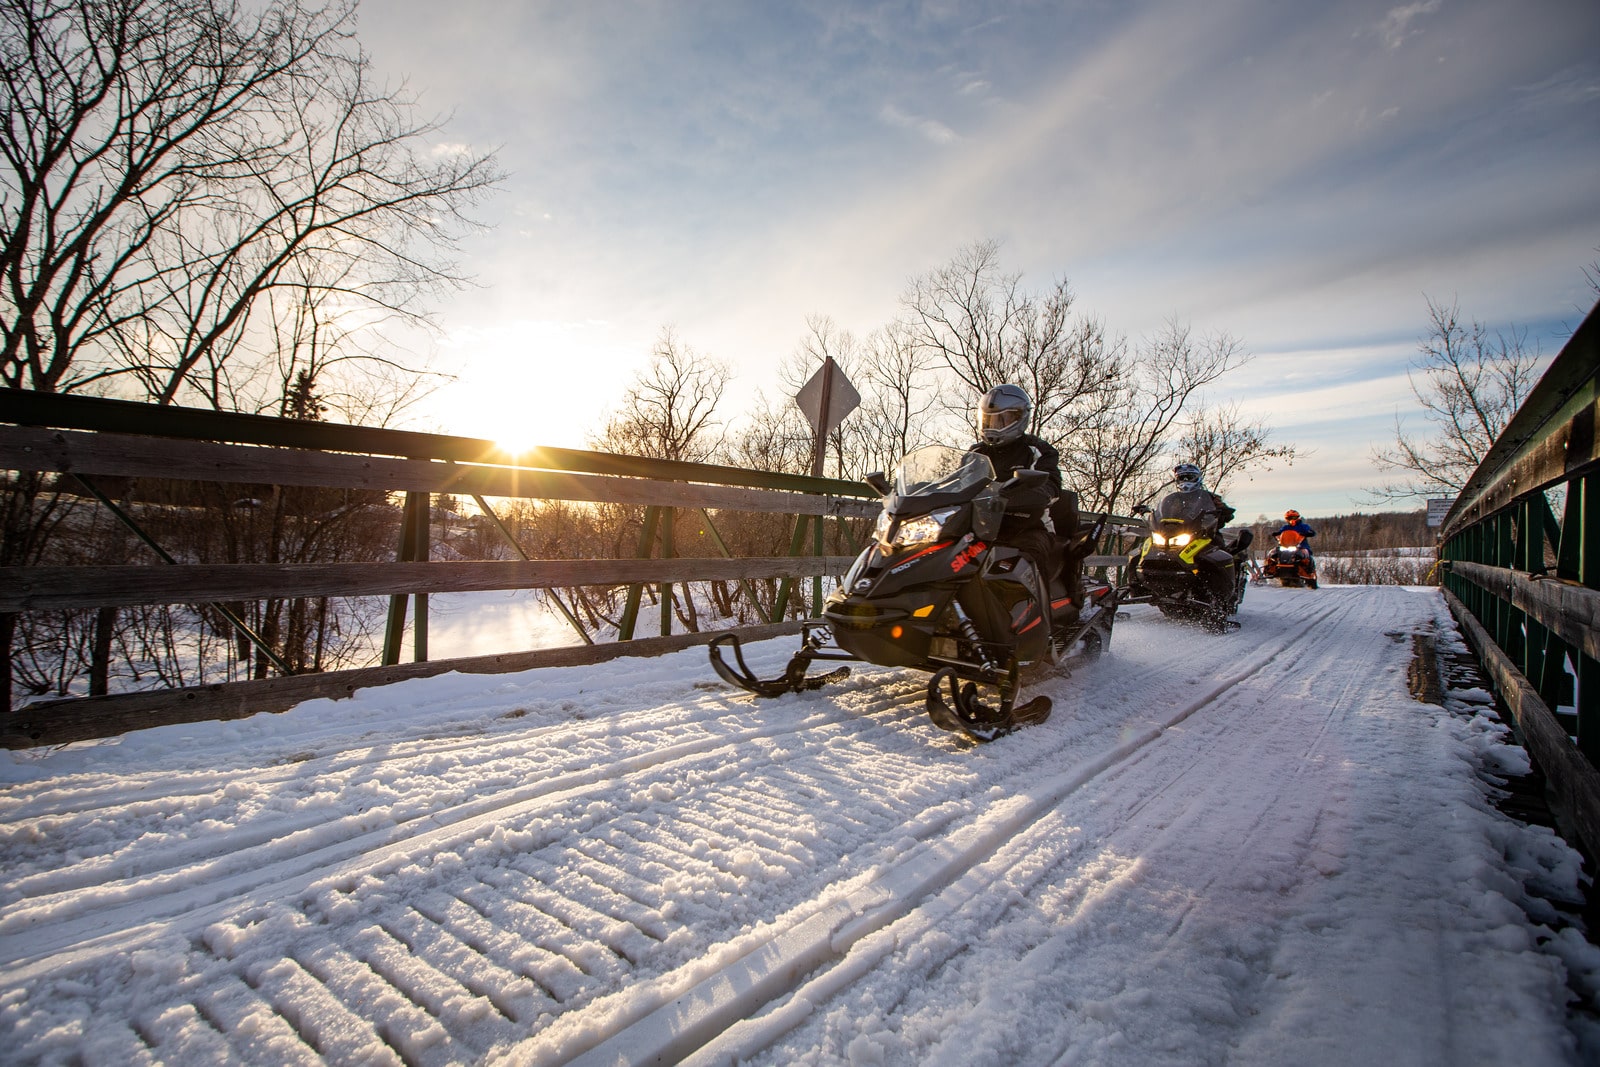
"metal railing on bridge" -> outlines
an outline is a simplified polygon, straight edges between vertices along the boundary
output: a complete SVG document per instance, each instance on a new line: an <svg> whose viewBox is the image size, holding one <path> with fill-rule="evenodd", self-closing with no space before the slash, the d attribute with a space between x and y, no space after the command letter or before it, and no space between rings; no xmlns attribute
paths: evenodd
<svg viewBox="0 0 1600 1067"><path fill-rule="evenodd" d="M1551 783L1555 808L1592 856L1600 856L1600 657L1600 443L1600 308L1598 304L1576 331L1506 427L1447 514L1439 534L1445 599L1516 720L1519 737Z"/></svg>

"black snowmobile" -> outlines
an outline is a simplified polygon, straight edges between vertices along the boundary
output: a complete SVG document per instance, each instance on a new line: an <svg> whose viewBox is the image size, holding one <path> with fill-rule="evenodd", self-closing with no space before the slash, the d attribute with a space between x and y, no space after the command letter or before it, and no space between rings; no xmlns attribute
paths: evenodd
<svg viewBox="0 0 1600 1067"><path fill-rule="evenodd" d="M1235 617L1249 577L1247 550L1254 533L1246 529L1230 547L1224 533L1218 529L1216 513L1210 509L1209 494L1190 492L1169 493L1154 511L1142 503L1133 509L1135 515L1149 514L1149 534L1129 558L1129 580L1123 603L1152 603L1166 616L1196 623L1217 634L1240 626Z"/></svg>
<svg viewBox="0 0 1600 1067"><path fill-rule="evenodd" d="M1110 583L1088 582L1071 591L1056 577L1045 583L1031 559L1016 548L991 543L1003 520L1005 487L1047 477L1040 471L1020 471L1012 483L1000 483L987 456L944 446L929 446L905 455L890 479L875 473L865 480L885 498L872 544L863 551L825 603L822 621L804 624L801 647L779 679L758 680L745 664L736 634L721 635L710 644L711 665L724 680L764 697L811 689L849 675L845 667L817 677L805 677L812 660L854 660L931 671L925 706L938 727L986 742L1048 717L1052 702L1042 694L1018 706L1018 689L1036 675L1100 653L1109 639L1117 608L1117 592ZM1090 529L1061 547L1065 557L1088 555L1096 530ZM724 662L721 646L731 647L737 666ZM993 704L979 698L993 691Z"/></svg>

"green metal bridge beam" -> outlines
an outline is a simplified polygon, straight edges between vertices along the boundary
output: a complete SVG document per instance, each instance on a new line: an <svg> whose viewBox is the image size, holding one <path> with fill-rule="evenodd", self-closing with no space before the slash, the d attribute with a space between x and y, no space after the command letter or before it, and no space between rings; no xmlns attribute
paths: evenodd
<svg viewBox="0 0 1600 1067"><path fill-rule="evenodd" d="M1595 768L1600 766L1600 663L1592 656L1599 608L1591 590L1600 590L1600 307L1596 305L1510 420L1445 517L1439 548L1449 602L1473 640L1517 720L1517 733L1552 778L1552 785L1589 848L1600 848L1600 821L1585 814L1600 812L1600 793ZM1550 505L1550 492L1566 492L1560 516Z"/></svg>

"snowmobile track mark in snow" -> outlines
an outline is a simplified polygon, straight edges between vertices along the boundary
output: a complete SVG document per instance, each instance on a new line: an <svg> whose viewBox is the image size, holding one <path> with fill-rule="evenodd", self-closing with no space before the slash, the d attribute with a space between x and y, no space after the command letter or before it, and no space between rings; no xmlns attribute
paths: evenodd
<svg viewBox="0 0 1600 1067"><path fill-rule="evenodd" d="M581 771L529 732L527 747L543 764L495 766L501 802L437 809L447 826L392 842L381 870L350 859L307 876L279 898L271 883L245 893L250 907L220 904L30 963L38 978L8 972L2 988L15 1004L102 967L125 967L129 948L156 947L164 932L186 935L192 1007L219 1033L236 1024L211 1005L275 958L271 932L294 920L283 958L299 965L305 980L251 993L263 1033L290 1031L301 1058L313 1056L305 1041L326 1039L304 1012L340 1007L373 1024L372 1006L400 996L437 1019L449 1041L429 1046L380 1025L358 1032L408 1062L423 1064L504 1054L554 1062L581 1052L561 1039L578 1031L634 1057L660 1052L697 1062L752 1056L789 1026L840 1008L826 1002L918 937L934 969L938 951L952 952L942 918L971 900L995 919L1020 900L1006 894L983 895L1015 858L1037 855L1039 878L1051 863L1080 866L1079 848L1049 856L1050 839L1072 829L1076 790L1167 748L1152 742L1223 730L1227 718L1207 711L1268 666L1294 689L1301 660L1318 666L1329 651L1304 637L1341 616L1331 610L1306 612L1263 642L1205 659L1198 670L1092 734L1070 733L1083 718L1064 714L1033 743L994 747L975 758L934 763L950 744L932 729L909 738L903 724L921 715L912 692L885 670L838 694L787 702L764 714L765 729L737 729L745 711L719 699L672 711L673 727L653 730L610 767L619 780L599 795L582 787ZM1129 703L1144 695L1111 672L1098 670L1062 707ZM673 1015L698 990L711 992L719 1026L666 1036ZM153 1057L189 1063L173 1044L184 1036L143 1020L128 1033ZM108 1029L135 1015L128 999L156 993L155 978L130 973L130 993L96 1006ZM624 739L623 724L586 725L582 766L604 762L607 729ZM523 783L541 779L529 766L557 767L541 804ZM739 1001L715 1000L721 985L747 979L752 992ZM1152 703L1165 718L1118 744L1119 730L1140 730ZM427 1022L400 1003L395 1025ZM1341 594L1322 607L1353 611L1354 595ZM850 865L826 850L829 841L846 843ZM386 911L386 893L415 910ZM1064 760L1084 752L1091 757L1060 772ZM498 856L493 867L474 866L478 854ZM788 882L798 895L761 893ZM1131 624L1157 638L1139 611ZM1192 730L1167 731L1199 713ZM355 959L376 978L349 973Z"/></svg>
<svg viewBox="0 0 1600 1067"><path fill-rule="evenodd" d="M1254 649L1243 665L1177 712L1132 738L1038 784L1015 809L968 827L955 863L930 847L915 848L856 894L853 901L774 932L759 947L645 1016L610 1031L594 1042L578 1037L583 1050L566 1064L589 1067L616 1062L671 1061L697 1051L696 1059L717 1063L750 1056L774 1038L774 1022L754 1029L759 1035L749 1046L733 1043L736 1023L760 1013L766 1020L781 1016L789 999L816 984L828 985L827 974L838 971L846 985L859 964L851 958L857 944L890 927L979 862L1005 846L1018 833L1046 815L1076 790L1126 762L1178 725L1269 666L1317 623L1315 618ZM695 994L713 987L746 991L724 1004L721 1014L702 1011L709 995Z"/></svg>

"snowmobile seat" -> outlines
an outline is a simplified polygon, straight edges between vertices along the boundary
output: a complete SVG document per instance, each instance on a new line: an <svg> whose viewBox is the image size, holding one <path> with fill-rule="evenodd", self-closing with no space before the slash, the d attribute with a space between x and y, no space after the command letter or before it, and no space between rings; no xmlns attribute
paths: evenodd
<svg viewBox="0 0 1600 1067"><path fill-rule="evenodd" d="M1057 538L1065 543L1070 543L1078 532L1080 524L1079 497L1075 491L1064 489L1054 502L1050 505L1049 514Z"/></svg>
<svg viewBox="0 0 1600 1067"><path fill-rule="evenodd" d="M1057 543L1060 547L1060 574L1067 589L1069 598L1076 604L1081 600L1083 560L1095 550L1091 530L1082 530L1078 494L1072 490L1064 489L1050 507L1049 512Z"/></svg>

